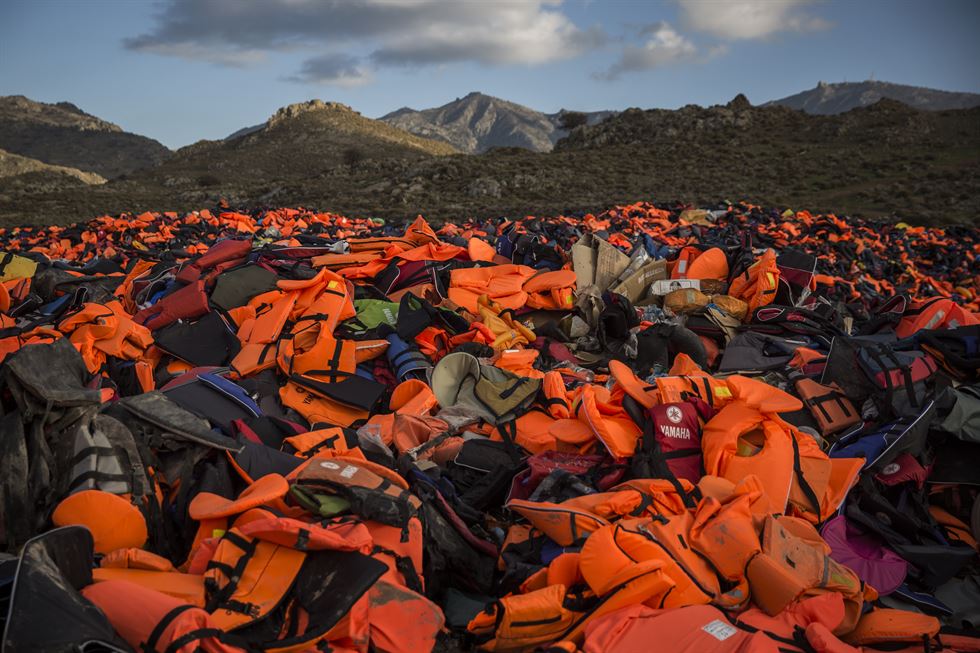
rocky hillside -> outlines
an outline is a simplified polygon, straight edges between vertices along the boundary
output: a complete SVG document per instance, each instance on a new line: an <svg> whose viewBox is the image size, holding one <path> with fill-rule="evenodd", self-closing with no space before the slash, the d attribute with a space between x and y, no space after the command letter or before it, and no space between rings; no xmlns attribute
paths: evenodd
<svg viewBox="0 0 980 653"><path fill-rule="evenodd" d="M797 146L803 148L835 147L845 151L871 147L928 147L938 139L942 139L951 147L956 147L959 129L975 139L980 129L980 123L970 126L969 117L980 115L980 109L961 112L936 113L915 110L902 103L886 99L869 106L834 115L812 115L780 106L753 107L742 94L727 104L707 108L691 105L675 110L651 110L629 109L599 125L576 130L557 144L557 150L593 149L613 145L639 145L654 147L700 146L724 143L745 148L757 148L763 144L777 142L782 146Z"/></svg>
<svg viewBox="0 0 980 653"><path fill-rule="evenodd" d="M336 123L380 127L345 108L329 104L310 111L293 109L263 129L228 142L202 143L183 150L162 167L107 184L0 202L0 221L70 221L106 213L148 210L190 210L225 199L233 206L298 205L349 214L401 219L420 213L435 220L469 216L576 213L639 200L705 204L729 198L771 206L840 212L865 217L894 216L913 223L975 222L980 214L980 109L922 112L890 100L834 116L816 116L782 107L754 107L742 96L725 105L649 111L629 110L595 126L580 127L548 154L520 148L495 148L478 155L431 156L449 149L445 144L419 140L384 124L398 143L328 126ZM372 142L375 155L345 162L345 147Z"/></svg>
<svg viewBox="0 0 980 653"><path fill-rule="evenodd" d="M19 197L28 197L40 194L54 193L83 186L104 184L106 180L97 174L68 167L47 164L40 161L0 150L0 205L10 202Z"/></svg>
<svg viewBox="0 0 980 653"><path fill-rule="evenodd" d="M0 147L6 151L53 165L64 166L96 173L103 177L110 178L142 168L157 165L170 156L170 150L155 140L123 131L120 127L86 113L71 103L46 104L34 101L22 96L2 96L0 100Z"/></svg>
<svg viewBox="0 0 980 653"><path fill-rule="evenodd" d="M288 180L311 180L338 166L349 166L388 159L416 159L427 156L456 154L456 150L447 144L418 137L375 120L367 119L344 104L314 100L281 108L262 126L235 137L219 141L202 141L180 149L164 165L135 174L133 180L142 184L159 185L179 191L186 188L201 189L223 185L276 184Z"/></svg>
<svg viewBox="0 0 980 653"><path fill-rule="evenodd" d="M466 153L480 153L495 147L519 147L538 152L549 152L556 142L567 134L560 126L562 113L545 114L521 105L476 92L439 107L421 110L402 108L379 119L398 128L424 137L443 141ZM596 124L615 112L604 111L587 113L588 124Z"/></svg>
<svg viewBox="0 0 980 653"><path fill-rule="evenodd" d="M936 111L954 109L965 109L980 106L980 94L944 91L927 88L876 81L844 83L828 83L820 81L815 88L768 103L805 111L806 113L825 115L842 113L853 109L872 105L882 99L888 99L897 101L917 109Z"/></svg>

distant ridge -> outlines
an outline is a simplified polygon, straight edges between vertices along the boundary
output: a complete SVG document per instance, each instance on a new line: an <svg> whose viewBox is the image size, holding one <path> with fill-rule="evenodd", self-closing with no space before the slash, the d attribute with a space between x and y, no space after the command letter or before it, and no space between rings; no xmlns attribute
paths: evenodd
<svg viewBox="0 0 980 653"><path fill-rule="evenodd" d="M872 105L882 99L895 100L916 109L934 111L956 109L966 109L980 106L980 94L961 92L953 92L879 81L828 83L820 81L815 88L793 95L766 103L768 105L780 105L814 114L827 115L842 113L853 109Z"/></svg>
<svg viewBox="0 0 980 653"><path fill-rule="evenodd" d="M561 127L561 118L565 111L552 114L545 114L522 105L477 92L473 92L439 107L421 110L403 107L380 118L384 122L417 135L443 141L466 153L480 153L496 147L519 147L539 152L549 152L558 140L568 134ZM595 124L616 113L612 111L586 112L587 124Z"/></svg>
<svg viewBox="0 0 980 653"><path fill-rule="evenodd" d="M73 104L66 102L51 104L38 102L19 96L0 96L0 147L10 153L47 163L94 173L109 178L159 164L171 155L171 150L153 139L123 131L119 126L86 113Z"/></svg>

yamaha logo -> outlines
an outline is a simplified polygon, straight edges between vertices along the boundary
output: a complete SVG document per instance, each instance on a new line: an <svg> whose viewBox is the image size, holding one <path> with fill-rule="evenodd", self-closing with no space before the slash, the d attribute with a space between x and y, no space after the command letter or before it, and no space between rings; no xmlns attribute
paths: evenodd
<svg viewBox="0 0 980 653"><path fill-rule="evenodd" d="M666 417L672 422L676 424L681 423L683 416L681 410L675 406L669 406L666 411Z"/></svg>

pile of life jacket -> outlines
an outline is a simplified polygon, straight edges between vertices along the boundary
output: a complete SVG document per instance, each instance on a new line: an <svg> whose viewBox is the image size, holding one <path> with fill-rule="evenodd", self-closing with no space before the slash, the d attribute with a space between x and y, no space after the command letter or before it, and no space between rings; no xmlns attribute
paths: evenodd
<svg viewBox="0 0 980 653"><path fill-rule="evenodd" d="M0 227L0 524L0 593L3 651L184 653L293 652L547 651L552 653L980 651L980 230L968 227L927 228L730 204L700 209L642 203L588 215L464 220L435 227L420 217L402 224L296 209L127 214L64 227Z"/></svg>

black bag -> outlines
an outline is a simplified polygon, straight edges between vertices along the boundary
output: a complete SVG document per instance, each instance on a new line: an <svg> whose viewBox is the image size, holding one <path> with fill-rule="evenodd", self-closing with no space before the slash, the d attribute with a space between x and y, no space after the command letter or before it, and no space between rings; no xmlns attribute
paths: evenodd
<svg viewBox="0 0 980 653"><path fill-rule="evenodd" d="M82 596L79 590L92 583L93 543L91 532L82 526L69 526L50 530L28 541L20 553L3 621L3 651L10 653L67 653L77 651L127 652L131 649L116 633L102 611Z"/></svg>

